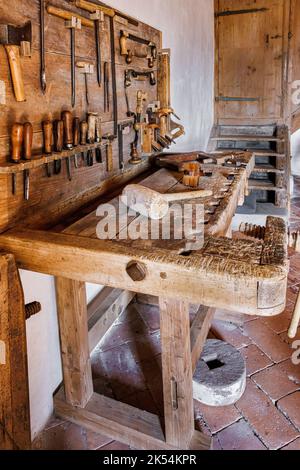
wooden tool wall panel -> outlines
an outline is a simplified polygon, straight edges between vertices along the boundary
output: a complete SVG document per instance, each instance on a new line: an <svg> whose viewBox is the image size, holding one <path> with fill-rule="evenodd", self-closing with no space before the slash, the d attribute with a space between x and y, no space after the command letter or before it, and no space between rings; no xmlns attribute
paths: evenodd
<svg viewBox="0 0 300 470"><path fill-rule="evenodd" d="M110 111L104 114L104 88L98 86L96 71L96 58L94 28L84 27L76 32L76 61L86 61L94 64L94 73L88 76L88 85L91 105L86 104L84 75L76 68L76 105L73 110L71 106L70 39L70 32L65 26L64 20L45 13L45 34L47 90L44 96L40 86L40 49L39 0L2 0L0 4L0 23L5 24L23 25L28 20L32 20L33 34L32 57L21 57L24 77L26 99L25 103L17 103L14 98L7 58L4 47L0 47L0 166L9 161L10 151L10 134L13 123L30 121L34 127L33 149L35 154L42 154L43 138L41 124L43 120L59 119L62 110L69 110L83 121L87 112L98 112L102 120L102 133L113 133L113 115L109 18L105 15L105 25L101 35L102 69L104 61L109 63L110 86ZM75 169L72 161L72 181L68 181L66 170L66 162L62 161L62 173L48 178L44 166L30 171L30 201L23 200L23 172L17 174L17 191L15 196L12 195L12 176L0 174L1 199L0 208L0 230L2 231L24 219L28 221L39 216L48 223L54 215L63 214L94 197L109 185L105 182L111 179L115 181L121 173L118 160L118 144L116 139L113 144L114 171L107 173L105 147L103 149L104 163L88 167L84 166L79 155L79 169ZM125 58L120 55L119 37L122 29L152 41L161 48L161 34L158 30L139 22L136 27L118 16L114 18L115 28L116 62L118 105L118 116L119 122L128 120L124 89L124 72L127 67L142 71L149 71L147 59L134 58L130 67L125 62ZM148 103L157 100L157 86L151 86L149 81L134 82L128 90L130 103L134 111L136 106L136 93L140 89L148 93ZM124 136L124 146L125 178L144 169L145 163L134 167L128 164L130 152L130 144L134 139L134 133L131 129L130 134ZM89 19L89 13L74 7L69 1L59 0L52 0L46 3L81 15ZM157 78L156 61L154 69Z"/></svg>
<svg viewBox="0 0 300 470"><path fill-rule="evenodd" d="M290 4L290 0L216 0L215 4L216 14L216 39L217 43L216 60L216 110L219 123L240 119L244 123L264 121L268 122L279 121L284 118L284 103L287 74L287 58Z"/></svg>
<svg viewBox="0 0 300 470"><path fill-rule="evenodd" d="M290 77L291 88L290 93L292 96L289 102L291 109L291 119L292 117L291 127L292 133L300 128L300 60L300 0L292 0L292 5L291 12L292 10L291 25L291 42L290 67L290 71L291 79ZM293 85L297 85L298 92L297 96L293 95L296 91L296 88L293 88ZM295 83L297 80L297 84Z"/></svg>

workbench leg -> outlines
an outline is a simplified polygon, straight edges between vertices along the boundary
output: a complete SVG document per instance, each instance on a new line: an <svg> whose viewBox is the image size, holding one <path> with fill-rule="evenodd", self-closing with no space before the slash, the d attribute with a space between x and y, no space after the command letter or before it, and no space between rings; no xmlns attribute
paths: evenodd
<svg viewBox="0 0 300 470"><path fill-rule="evenodd" d="M160 323L162 354L162 366L164 405L165 427L165 435L167 443L174 446L179 449L189 449L192 438L194 434L194 420L193 397L192 372L190 334L189 303L163 298L159 298L160 312Z"/></svg>
<svg viewBox="0 0 300 470"><path fill-rule="evenodd" d="M0 256L0 450L26 450L31 448L31 441L28 376L24 295L19 275L13 255L5 255Z"/></svg>
<svg viewBox="0 0 300 470"><path fill-rule="evenodd" d="M73 406L84 408L93 394L93 387L91 367L88 338L87 305L85 283L64 278L57 277L56 280L56 288L58 317L60 333L61 350L66 401Z"/></svg>

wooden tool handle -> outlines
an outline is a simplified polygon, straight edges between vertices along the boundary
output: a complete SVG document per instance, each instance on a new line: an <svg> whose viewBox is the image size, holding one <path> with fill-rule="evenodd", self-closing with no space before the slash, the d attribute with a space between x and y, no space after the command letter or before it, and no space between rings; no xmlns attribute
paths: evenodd
<svg viewBox="0 0 300 470"><path fill-rule="evenodd" d="M111 142L108 142L106 146L107 165L107 170L108 172L112 172L113 170L113 150Z"/></svg>
<svg viewBox="0 0 300 470"><path fill-rule="evenodd" d="M51 121L47 120L42 123L43 128L44 142L44 152L47 154L51 154L52 152L53 132L53 125Z"/></svg>
<svg viewBox="0 0 300 470"><path fill-rule="evenodd" d="M80 140L81 145L86 145L87 141L87 139L88 125L86 121L82 121L80 125L81 141Z"/></svg>
<svg viewBox="0 0 300 470"><path fill-rule="evenodd" d="M213 192L210 190L195 190L197 191L192 191L180 193L164 194L162 195L164 199L168 202L178 201L189 200L199 198L203 198L212 196Z"/></svg>
<svg viewBox="0 0 300 470"><path fill-rule="evenodd" d="M76 117L73 120L73 143L75 147L79 145L80 141L80 119Z"/></svg>
<svg viewBox="0 0 300 470"><path fill-rule="evenodd" d="M170 95L171 97L170 88L170 56L167 51L163 51L159 56L158 75L158 100L159 98L161 108L166 108L170 107L170 101L171 103Z"/></svg>
<svg viewBox="0 0 300 470"><path fill-rule="evenodd" d="M102 138L102 124L101 119L102 118L98 117L96 119L96 142L101 142Z"/></svg>
<svg viewBox="0 0 300 470"><path fill-rule="evenodd" d="M123 57L124 55L126 56L129 52L127 46L127 42L128 34L127 34L123 31L121 32L120 41L120 53Z"/></svg>
<svg viewBox="0 0 300 470"><path fill-rule="evenodd" d="M31 123L30 122L26 122L23 127L23 158L26 160L30 160L32 156L32 152L33 134L33 127Z"/></svg>
<svg viewBox="0 0 300 470"><path fill-rule="evenodd" d="M89 2L85 0L75 0L75 4L77 8L80 8L90 12L91 13L95 13L93 12L99 11L103 12L106 15L110 17L114 17L115 16L115 12L113 9L99 5L94 4Z"/></svg>
<svg viewBox="0 0 300 470"><path fill-rule="evenodd" d="M296 336L300 321L300 291L299 291L296 303L294 310L293 315L291 322L290 327L288 331L288 336L290 339L294 339Z"/></svg>
<svg viewBox="0 0 300 470"><path fill-rule="evenodd" d="M6 52L8 57L13 85L15 97L17 102L25 102L25 94L22 69L20 58L20 51L19 46L11 45L5 45Z"/></svg>
<svg viewBox="0 0 300 470"><path fill-rule="evenodd" d="M94 27L94 22L85 18L85 17L75 13L57 8L51 5L47 5L47 12L50 14L55 16L66 20L71 20L73 16L81 20L81 24L84 26L92 28Z"/></svg>
<svg viewBox="0 0 300 470"><path fill-rule="evenodd" d="M69 111L63 111L61 116L64 126L64 146L67 148L72 148L73 144L73 124L72 113Z"/></svg>
<svg viewBox="0 0 300 470"><path fill-rule="evenodd" d="M23 142L24 129L22 124L18 123L17 123L13 125L12 130L11 136L12 148L11 160L14 162L18 163L21 159L22 146Z"/></svg>
<svg viewBox="0 0 300 470"><path fill-rule="evenodd" d="M58 120L54 121L54 148L56 152L62 152L63 148L64 124L63 126L63 120Z"/></svg>
<svg viewBox="0 0 300 470"><path fill-rule="evenodd" d="M88 135L87 139L88 143L93 143L95 142L96 134L96 120L97 116L93 114L89 114L88 117Z"/></svg>

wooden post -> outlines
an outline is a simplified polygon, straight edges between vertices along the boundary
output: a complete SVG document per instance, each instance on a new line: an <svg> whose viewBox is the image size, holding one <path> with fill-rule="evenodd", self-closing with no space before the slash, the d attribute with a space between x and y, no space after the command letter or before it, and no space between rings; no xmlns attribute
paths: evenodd
<svg viewBox="0 0 300 470"><path fill-rule="evenodd" d="M23 450L30 449L31 443L28 376L27 361L26 331L25 322L25 308L23 291L18 272L13 255L4 254L0 258L0 450Z"/></svg>
<svg viewBox="0 0 300 470"><path fill-rule="evenodd" d="M64 278L56 277L56 284L57 306L60 332L62 362L63 366L64 385L67 404L84 408L93 394L93 388L91 366L89 351L87 313L87 301L86 296L85 283Z"/></svg>
<svg viewBox="0 0 300 470"><path fill-rule="evenodd" d="M160 318L162 357L163 390L164 398L165 432L166 442L174 446L179 449L189 449L194 432L193 388L192 383L192 370L189 317L189 307L188 303L164 298L159 298L160 310Z"/></svg>

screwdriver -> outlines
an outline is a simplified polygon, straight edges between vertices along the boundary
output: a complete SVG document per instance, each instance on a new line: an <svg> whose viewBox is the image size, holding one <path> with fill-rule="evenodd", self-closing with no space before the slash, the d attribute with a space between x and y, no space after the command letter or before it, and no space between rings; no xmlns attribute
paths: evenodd
<svg viewBox="0 0 300 470"><path fill-rule="evenodd" d="M63 121L61 120L55 120L54 123L54 148L55 152L61 153L63 149L63 136L64 128ZM61 159L54 161L54 171L56 175L60 174L61 170Z"/></svg>
<svg viewBox="0 0 300 470"><path fill-rule="evenodd" d="M72 113L69 111L63 111L61 115L64 127L64 148L68 150L72 150L73 148L73 126ZM67 157L66 161L68 178L70 182L72 180L71 169L71 162L70 157Z"/></svg>
<svg viewBox="0 0 300 470"><path fill-rule="evenodd" d="M15 123L12 128L11 137L12 148L11 161L15 163L20 163L21 158L22 146L23 142L24 130L23 125L19 123ZM12 173L12 194L15 195L16 193L16 173Z"/></svg>
<svg viewBox="0 0 300 470"><path fill-rule="evenodd" d="M44 151L46 155L48 155L52 154L52 150L53 132L53 125L51 121L47 120L42 122L44 141ZM51 175L51 171L48 161L46 164L45 163L46 167L47 176L49 177L53 176Z"/></svg>
<svg viewBox="0 0 300 470"><path fill-rule="evenodd" d="M28 161L31 160L32 156L32 152L33 132L33 127L31 123L30 122L26 122L23 127L23 158ZM30 174L29 169L25 169L24 172L24 198L27 202L29 200L30 188Z"/></svg>

